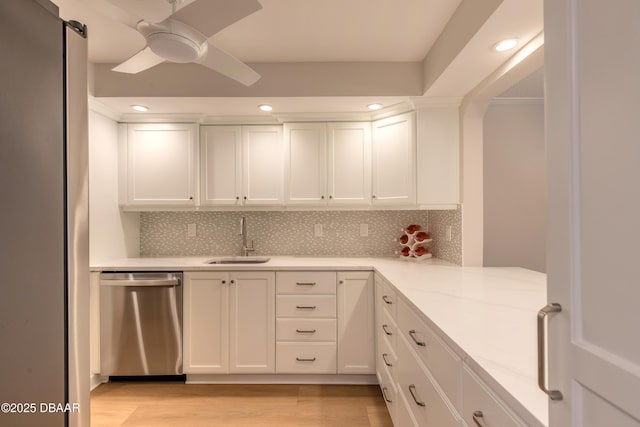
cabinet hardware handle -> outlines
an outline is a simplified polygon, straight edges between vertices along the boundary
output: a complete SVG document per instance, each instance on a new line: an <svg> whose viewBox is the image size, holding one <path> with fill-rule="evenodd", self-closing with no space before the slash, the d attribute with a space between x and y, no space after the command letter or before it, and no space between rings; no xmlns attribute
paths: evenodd
<svg viewBox="0 0 640 427"><path fill-rule="evenodd" d="M308 309L312 310L316 309L316 308L315 304L314 306L304 306L296 305L296 308L299 309Z"/></svg>
<svg viewBox="0 0 640 427"><path fill-rule="evenodd" d="M414 401L417 405L422 407L426 406L426 403L417 399L415 392L416 386L413 384L412 384L408 386L410 393Z"/></svg>
<svg viewBox="0 0 640 427"><path fill-rule="evenodd" d="M345 281L341 280L340 279L339 284L343 284L344 282Z"/></svg>
<svg viewBox="0 0 640 427"><path fill-rule="evenodd" d="M230 280L230 283L233 284L235 283L235 280Z"/></svg>
<svg viewBox="0 0 640 427"><path fill-rule="evenodd" d="M473 417L472 417L477 427L485 427L483 415L483 412L481 411L474 411L473 413Z"/></svg>
<svg viewBox="0 0 640 427"><path fill-rule="evenodd" d="M304 358L296 357L296 361L305 362L314 362L316 359L316 357L310 358Z"/></svg>
<svg viewBox="0 0 640 427"><path fill-rule="evenodd" d="M299 333L305 333L314 334L316 331L316 329L310 330L304 330L296 329L296 332Z"/></svg>
<svg viewBox="0 0 640 427"><path fill-rule="evenodd" d="M387 304L393 304L393 301L389 300L388 296L387 295L383 295L382 297L383 301Z"/></svg>
<svg viewBox="0 0 640 427"><path fill-rule="evenodd" d="M426 346L426 344L424 341L420 341L415 337L416 331L414 330L410 330L409 333L410 336L413 340L418 346Z"/></svg>
<svg viewBox="0 0 640 427"><path fill-rule="evenodd" d="M222 284L226 284L226 280L222 280L221 282Z"/></svg>
<svg viewBox="0 0 640 427"><path fill-rule="evenodd" d="M382 390L383 396L385 401L389 403L392 403L392 399L391 401L387 396L387 387L383 387Z"/></svg>
<svg viewBox="0 0 640 427"><path fill-rule="evenodd" d="M385 334L390 336L393 335L392 333L387 330L388 326L387 324L383 324L382 327L382 328L385 333Z"/></svg>
<svg viewBox="0 0 640 427"><path fill-rule="evenodd" d="M193 196L191 196L190 195L189 200L193 200Z"/></svg>
<svg viewBox="0 0 640 427"><path fill-rule="evenodd" d="M376 197L376 195L372 195L372 198L375 199Z"/></svg>
<svg viewBox="0 0 640 427"><path fill-rule="evenodd" d="M316 284L316 282L296 282L296 285L303 286L315 286Z"/></svg>
<svg viewBox="0 0 640 427"><path fill-rule="evenodd" d="M247 196L242 197L245 199L243 200L247 200Z"/></svg>
<svg viewBox="0 0 640 427"><path fill-rule="evenodd" d="M236 200L239 200L240 198L240 196L236 196Z"/></svg>
<svg viewBox="0 0 640 427"><path fill-rule="evenodd" d="M388 354L387 353L383 353L382 356L384 362L386 366L390 367L394 366L392 364L388 362L387 358Z"/></svg>
<svg viewBox="0 0 640 427"><path fill-rule="evenodd" d="M321 199L325 199L325 196L323 195L322 194Z"/></svg>
<svg viewBox="0 0 640 427"><path fill-rule="evenodd" d="M537 318L537 330L538 352L538 384L541 390L549 396L551 400L562 400L563 398L562 393L558 390L548 390L546 383L546 365L545 361L546 351L546 337L545 318L550 314L560 312L562 309L561 305L556 303L551 303L542 308L538 313Z"/></svg>

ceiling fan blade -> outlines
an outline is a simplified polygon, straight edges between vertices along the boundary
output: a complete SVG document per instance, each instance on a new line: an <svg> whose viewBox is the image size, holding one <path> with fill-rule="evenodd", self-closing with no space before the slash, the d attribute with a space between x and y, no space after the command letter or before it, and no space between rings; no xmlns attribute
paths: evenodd
<svg viewBox="0 0 640 427"><path fill-rule="evenodd" d="M250 86L260 79L260 75L244 63L231 55L214 46L209 43L206 56L197 62L202 65L218 72L247 86Z"/></svg>
<svg viewBox="0 0 640 427"><path fill-rule="evenodd" d="M192 3L176 11L170 18L180 21L192 27L204 35L208 38L230 25L251 14L261 9L261 4L256 0L197 0Z"/></svg>
<svg viewBox="0 0 640 427"><path fill-rule="evenodd" d="M124 73L135 74L150 68L165 61L165 59L160 57L151 51L150 47L147 47L140 51L122 63L112 69L112 71L120 72Z"/></svg>
<svg viewBox="0 0 640 427"><path fill-rule="evenodd" d="M171 15L173 11L170 3L163 0L108 0L112 3L123 10L135 15L148 22L155 23L161 22Z"/></svg>

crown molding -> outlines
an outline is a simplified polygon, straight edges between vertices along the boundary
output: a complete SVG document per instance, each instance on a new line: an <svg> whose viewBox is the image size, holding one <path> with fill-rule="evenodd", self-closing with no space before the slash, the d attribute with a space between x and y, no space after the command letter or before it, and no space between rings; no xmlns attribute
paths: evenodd
<svg viewBox="0 0 640 427"><path fill-rule="evenodd" d="M281 123L302 122L335 122L358 121L371 121L371 113L348 112L338 113L325 112L327 113L280 113L272 115Z"/></svg>
<svg viewBox="0 0 640 427"><path fill-rule="evenodd" d="M490 100L490 105L516 105L521 104L519 105L532 104L544 104L544 97L531 97L509 98L503 98L497 97Z"/></svg>
<svg viewBox="0 0 640 427"><path fill-rule="evenodd" d="M128 113L126 114L122 114L120 121L126 123L200 123L203 117L199 114L166 114L132 113Z"/></svg>
<svg viewBox="0 0 640 427"><path fill-rule="evenodd" d="M205 116L200 123L204 125L253 125L267 125L280 124L280 121L275 117L261 115L263 116Z"/></svg>
<svg viewBox="0 0 640 427"><path fill-rule="evenodd" d="M120 113L117 112L96 100L94 97L90 96L88 98L88 106L89 110L95 112L115 121L120 122L122 117Z"/></svg>
<svg viewBox="0 0 640 427"><path fill-rule="evenodd" d="M411 97L410 100L414 108L420 108L443 107L459 107L462 102L463 97Z"/></svg>

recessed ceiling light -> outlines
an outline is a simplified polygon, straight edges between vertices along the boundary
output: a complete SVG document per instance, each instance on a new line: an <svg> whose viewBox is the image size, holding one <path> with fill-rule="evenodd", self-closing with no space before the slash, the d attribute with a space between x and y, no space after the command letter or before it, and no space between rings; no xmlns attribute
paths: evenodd
<svg viewBox="0 0 640 427"><path fill-rule="evenodd" d="M131 105L131 108L137 111L141 112L145 112L149 110L149 107L142 105Z"/></svg>
<svg viewBox="0 0 640 427"><path fill-rule="evenodd" d="M273 107L270 105L266 104L262 104L257 107L260 109L260 110L268 112L273 110Z"/></svg>
<svg viewBox="0 0 640 427"><path fill-rule="evenodd" d="M367 104L368 109L373 110L378 110L382 108L383 106L382 104L378 103L373 103L368 105Z"/></svg>
<svg viewBox="0 0 640 427"><path fill-rule="evenodd" d="M518 39L514 38L508 38L510 39L506 39L502 40L496 44L495 44L493 49L498 52L502 52L507 51L514 48L518 43Z"/></svg>

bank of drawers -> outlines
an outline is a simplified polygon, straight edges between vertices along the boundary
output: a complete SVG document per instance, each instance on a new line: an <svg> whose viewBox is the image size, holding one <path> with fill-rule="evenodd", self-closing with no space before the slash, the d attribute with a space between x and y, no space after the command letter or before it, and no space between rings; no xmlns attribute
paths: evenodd
<svg viewBox="0 0 640 427"><path fill-rule="evenodd" d="M276 304L276 372L288 374L337 374L337 352L336 339L337 333L336 310L336 272L278 272L276 280L277 297Z"/></svg>

